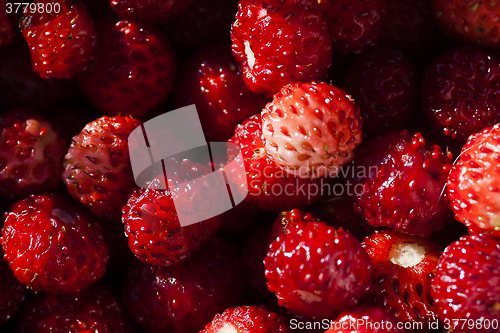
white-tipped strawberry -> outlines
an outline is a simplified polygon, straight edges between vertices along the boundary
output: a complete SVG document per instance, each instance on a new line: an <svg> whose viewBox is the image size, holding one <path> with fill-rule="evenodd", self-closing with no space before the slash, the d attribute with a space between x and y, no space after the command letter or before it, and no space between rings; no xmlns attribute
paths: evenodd
<svg viewBox="0 0 500 333"><path fill-rule="evenodd" d="M342 165L353 160L353 150L362 142L362 134L361 130L362 122L359 109L351 98L341 89L323 82L311 82L309 83L297 83L283 87L279 93L275 94L272 102L268 103L262 112L263 130L263 136L267 152L274 161L287 172L301 178L314 178L337 175Z"/></svg>

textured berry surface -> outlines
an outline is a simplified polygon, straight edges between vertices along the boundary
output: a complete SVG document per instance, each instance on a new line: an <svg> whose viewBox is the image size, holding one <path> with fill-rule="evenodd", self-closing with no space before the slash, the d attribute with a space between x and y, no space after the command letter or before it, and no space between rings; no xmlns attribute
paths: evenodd
<svg viewBox="0 0 500 333"><path fill-rule="evenodd" d="M341 0L319 0L321 7L325 14L327 25L333 41L333 49L343 54L352 53L359 53L376 45L382 32L387 14L387 0L363 0L359 1Z"/></svg>
<svg viewBox="0 0 500 333"><path fill-rule="evenodd" d="M138 116L144 114L165 102L173 86L176 70L175 54L164 34L158 28L145 24L124 20L116 22L103 21L98 23L99 39L99 44L96 57L97 61L90 69L79 76L79 84L82 91L94 105L108 115L125 115Z"/></svg>
<svg viewBox="0 0 500 333"><path fill-rule="evenodd" d="M256 204L260 209L270 211L280 211L307 206L321 197L321 188L322 184L319 180L303 179L294 177L283 170L266 154L262 137L262 126L261 115L258 114L251 117L236 127L235 133L229 141L240 146L246 173L248 188L248 195L245 200Z"/></svg>
<svg viewBox="0 0 500 333"><path fill-rule="evenodd" d="M192 0L167 0L163 1L145 0L111 0L110 4L113 9L121 18L129 20L150 23L155 23L167 21L169 18L174 17L186 9L191 4Z"/></svg>
<svg viewBox="0 0 500 333"><path fill-rule="evenodd" d="M471 1L457 0L433 0L433 13L439 25L448 35L457 39L462 42L478 44L490 47L500 48L500 2L493 0L484 1L476 0Z"/></svg>
<svg viewBox="0 0 500 333"><path fill-rule="evenodd" d="M267 104L262 113L262 126L266 152L274 161L288 173L301 178L314 178L328 176L335 177L339 172L341 166L354 158L354 150L362 141L361 127L363 122L361 118L359 109L350 96L345 94L343 90L323 82L312 82L304 84L298 83L283 87L279 93L275 95L273 101Z"/></svg>
<svg viewBox="0 0 500 333"><path fill-rule="evenodd" d="M411 61L396 48L386 47L368 51L359 56L351 67L346 73L342 87L350 94L360 108L363 121L363 133L371 135L381 133L394 128L404 128L411 121L418 106L419 82L417 70Z"/></svg>
<svg viewBox="0 0 500 333"><path fill-rule="evenodd" d="M291 331L287 326L284 318L275 313L271 312L263 306L243 306L235 308L228 308L222 314L217 314L214 318L200 333L222 333L226 332L243 333L287 333Z"/></svg>
<svg viewBox="0 0 500 333"><path fill-rule="evenodd" d="M239 9L231 30L232 49L235 57L242 69L245 82L252 91L259 93L264 92L271 95L278 92L284 85L295 82L305 82L324 79L328 73L332 59L331 38L329 34L320 8L315 0L263 0L259 1L245 0L238 3Z"/></svg>
<svg viewBox="0 0 500 333"><path fill-rule="evenodd" d="M22 34L30 48L34 70L44 78L72 78L87 68L90 61L94 58L94 54L97 47L97 31L90 15L82 2L70 7L63 1L43 1L37 3L42 4L60 5L61 11L60 15L37 25L39 17L47 14L38 10L34 13L28 11L21 23Z"/></svg>
<svg viewBox="0 0 500 333"><path fill-rule="evenodd" d="M500 123L471 136L461 152L457 162L452 168L447 183L447 188L452 208L455 213L455 218L465 224L469 229L469 233L487 233L500 238L500 169L499 165L500 159Z"/></svg>
<svg viewBox="0 0 500 333"><path fill-rule="evenodd" d="M0 285L0 327L8 322L17 312L21 304L25 298L25 287L18 281L6 262L2 259L0 262L0 281L2 282ZM3 251L0 250L0 254L3 259Z"/></svg>
<svg viewBox="0 0 500 333"><path fill-rule="evenodd" d="M328 318L335 317L339 310L356 305L366 296L370 288L373 271L373 266L368 256L354 236L340 229L336 230L322 222L296 222L295 227L280 235L270 246L268 254L264 261L269 290L276 293L279 304L301 315L305 315L309 317Z"/></svg>
<svg viewBox="0 0 500 333"><path fill-rule="evenodd" d="M498 82L500 78L500 59L476 47L463 47L448 51L441 55L438 55L426 69L423 80L422 100L423 108L427 115L431 126L436 130L443 132L447 137L463 144L468 136L477 132L500 121L500 86Z"/></svg>
<svg viewBox="0 0 500 333"><path fill-rule="evenodd" d="M18 107L0 115L0 197L11 199L20 199L34 193L56 190L60 184L60 175L62 171L62 162L64 142L52 128L51 124L42 115Z"/></svg>
<svg viewBox="0 0 500 333"><path fill-rule="evenodd" d="M288 233L292 229L294 228L297 222L310 222L314 221L319 223L321 221L313 214L301 209L293 209L293 210L281 212L273 223L271 231L268 237L267 244L270 245L279 235Z"/></svg>
<svg viewBox="0 0 500 333"><path fill-rule="evenodd" d="M87 287L100 279L105 271L108 260L108 248L103 239L99 224L92 219L86 212L61 195L55 194L33 195L15 204L6 215L1 239L5 259L20 282L30 289L50 293L69 293L76 292Z"/></svg>
<svg viewBox="0 0 500 333"><path fill-rule="evenodd" d="M431 296L431 280L442 250L437 244L430 239L426 239L416 236L405 235L392 230L378 232L365 238L362 245L369 255L374 266L375 274L372 284L372 290L365 303L383 308L396 316L400 321L411 322L421 322L423 327L428 329L431 323L437 322L437 316L434 306L434 302Z"/></svg>
<svg viewBox="0 0 500 333"><path fill-rule="evenodd" d="M356 211L363 216L369 224L375 227L386 226L404 233L419 235L425 237L442 228L451 215L448 198L444 188L452 162L437 145L431 146L426 144L420 133L412 134L405 130L392 130L386 134L381 135L366 142L358 152L354 163L355 173L351 176L355 189L359 183L363 186L362 190L354 191L352 198L355 204Z"/></svg>
<svg viewBox="0 0 500 333"><path fill-rule="evenodd" d="M179 75L180 79L176 92L176 107L180 107L195 104L199 115L206 139L210 141L226 141L232 136L237 125L247 118L261 112L267 101L263 96L257 95L250 91L243 81L242 74L229 48L224 45L217 47L210 47L197 54L189 60Z"/></svg>
<svg viewBox="0 0 500 333"><path fill-rule="evenodd" d="M153 333L167 332L178 333L198 332L218 313L231 306L236 306L241 300L244 285L238 261L235 254L235 249L219 240L210 243L202 250L193 255L189 261L162 268L136 261L131 268L124 285L124 300L127 312L134 320L148 332Z"/></svg>
<svg viewBox="0 0 500 333"><path fill-rule="evenodd" d="M470 236L466 235L447 247L440 259L435 272L435 277L432 281L432 293L439 318L455 332L459 333L494 332L498 331L496 325L481 326L477 323L482 320L484 324L500 321L500 243L496 240L485 235L477 236ZM464 319L468 320L464 325Z"/></svg>
<svg viewBox="0 0 500 333"><path fill-rule="evenodd" d="M80 133L74 137L64 161L64 172L62 177L67 186L69 193L83 204L88 207L97 215L119 217L121 213L121 207L124 206L136 185L132 174L128 144L128 136L140 123L133 118L121 116L111 117L104 116L94 121L88 123Z"/></svg>
<svg viewBox="0 0 500 333"><path fill-rule="evenodd" d="M330 328L324 333L406 333L406 330L397 328L399 321L393 315L378 307L363 307L359 306L346 310L342 311L334 321L330 323Z"/></svg>

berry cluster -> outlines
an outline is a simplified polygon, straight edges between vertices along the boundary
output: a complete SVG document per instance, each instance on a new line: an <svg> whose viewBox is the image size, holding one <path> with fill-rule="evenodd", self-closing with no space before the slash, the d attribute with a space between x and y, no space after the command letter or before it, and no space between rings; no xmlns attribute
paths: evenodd
<svg viewBox="0 0 500 333"><path fill-rule="evenodd" d="M423 332L500 333L500 3L496 0L75 0L37 0L34 11L0 0L0 212L0 332L11 333L341 333ZM131 155L137 157L132 133L161 114L195 104L206 140L228 142L228 151L212 152L219 162L172 156L151 167L148 182L136 182ZM225 213L218 192L241 191L244 200ZM176 135L162 131L146 138L146 144L175 145ZM186 225L182 216L207 212L208 219ZM228 162L223 181L210 177L223 161ZM240 174L229 166L245 168Z"/></svg>

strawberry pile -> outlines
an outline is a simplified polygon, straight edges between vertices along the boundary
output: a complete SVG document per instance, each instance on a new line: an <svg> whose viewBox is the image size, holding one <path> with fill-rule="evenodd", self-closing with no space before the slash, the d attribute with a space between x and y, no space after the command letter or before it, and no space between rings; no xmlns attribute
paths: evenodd
<svg viewBox="0 0 500 333"><path fill-rule="evenodd" d="M38 0L26 6L0 0L0 212L0 333L391 333L500 333L500 0L459 0ZM157 146L178 150L175 131L158 127L158 132L147 132L147 124L158 124L156 117L195 104L206 141L228 146L226 150L206 150L213 160L198 158L192 151L164 157L138 176L134 160L151 161ZM229 210L223 205L226 192L244 197ZM149 150L138 148L133 139L137 132L143 133ZM186 217L205 217L186 225Z"/></svg>

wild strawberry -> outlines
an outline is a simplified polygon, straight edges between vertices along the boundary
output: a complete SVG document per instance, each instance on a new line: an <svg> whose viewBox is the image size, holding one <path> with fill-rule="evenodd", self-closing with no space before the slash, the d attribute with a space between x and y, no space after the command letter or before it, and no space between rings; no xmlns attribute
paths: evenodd
<svg viewBox="0 0 500 333"><path fill-rule="evenodd" d="M104 273L109 259L107 246L104 241L98 224L83 210L61 195L54 194L34 195L16 203L6 215L1 239L5 259L20 282L35 292L40 291L50 293L69 293L76 292L87 287L100 279Z"/></svg>
<svg viewBox="0 0 500 333"><path fill-rule="evenodd" d="M315 215L308 212L304 210L296 209L291 209L293 210L281 212L276 219L272 225L272 229L267 239L267 245L269 246L279 235L288 233L292 229L295 227L296 223L301 222L310 222L314 221L317 222L321 222Z"/></svg>
<svg viewBox="0 0 500 333"><path fill-rule="evenodd" d="M179 76L180 80L176 92L176 108L180 107L195 104L199 115L206 139L210 141L226 141L233 135L235 127L245 119L260 112L267 102L262 96L252 93L245 84L240 70L229 49L225 46L218 46L205 49L190 59L185 65Z"/></svg>
<svg viewBox="0 0 500 333"><path fill-rule="evenodd" d="M127 115L136 116L143 115L163 103L166 99L173 86L176 69L175 54L166 37L158 28L149 25L130 21L103 21L98 25L99 35L99 46L97 52L97 60L93 67L83 73L78 77L81 91L90 99L94 105L108 115Z"/></svg>
<svg viewBox="0 0 500 333"><path fill-rule="evenodd" d="M159 267L143 263L136 260L128 273L124 286L124 301L128 314L147 332L154 333L167 332L178 333L199 332L215 314L222 311L228 307L237 305L241 300L244 285L238 261L236 257L234 248L223 242L217 240L209 243L204 249L194 254L188 261L167 267Z"/></svg>
<svg viewBox="0 0 500 333"><path fill-rule="evenodd" d="M427 115L430 124L434 129L443 133L450 139L464 144L468 136L477 132L500 121L500 101L497 97L500 93L500 87L497 83L500 78L500 60L494 56L476 47L464 47L448 51L436 57L430 65L426 68L423 80L422 98L423 108Z"/></svg>
<svg viewBox="0 0 500 333"><path fill-rule="evenodd" d="M4 325L11 320L11 319L17 312L21 304L25 298L25 287L18 281L6 262L2 259L0 259L0 281L2 282L0 285L0 327ZM3 252L0 248L0 254L3 259Z"/></svg>
<svg viewBox="0 0 500 333"><path fill-rule="evenodd" d="M4 0L0 0L0 48L6 47L8 45L14 40L15 35L13 31L12 26L9 19L5 2Z"/></svg>
<svg viewBox="0 0 500 333"><path fill-rule="evenodd" d="M321 180L301 179L288 174L283 170L265 153L264 142L262 138L262 126L261 115L257 114L244 121L241 125L237 125L234 136L228 141L240 145L246 172L248 191L248 195L245 200L252 203L256 204L260 209L270 211L281 211L289 209L304 207L317 200L321 197L322 188L322 184Z"/></svg>
<svg viewBox="0 0 500 333"><path fill-rule="evenodd" d="M165 190L157 189L162 177L155 178L146 188L135 191L130 197L127 204L123 208L122 220L125 225L125 232L128 239L129 246L134 255L144 262L159 266L168 266L186 260L220 229L222 216L219 215L203 221L185 226L181 226L176 206L176 200L181 198L184 193L188 194L189 198L181 207L189 214L194 213L204 208L216 209L214 197L205 195L214 187L210 180L204 177L211 172L208 168L200 164L185 160L180 163L171 159L166 165L169 184L173 181L181 184L179 190ZM190 189L192 185L183 186L182 183L193 178L198 185ZM169 168L174 168L175 172L168 173ZM225 184L215 184L215 187L226 186Z"/></svg>
<svg viewBox="0 0 500 333"><path fill-rule="evenodd" d="M243 0L238 4L239 9L231 30L232 48L234 56L241 66L245 82L250 89L257 93L263 92L269 95L276 93L285 85L295 82L308 82L314 80L322 80L327 76L332 60L331 38L320 8L316 0Z"/></svg>
<svg viewBox="0 0 500 333"><path fill-rule="evenodd" d="M62 162L64 142L52 128L51 124L41 115L27 110L18 108L0 115L0 197L10 199L19 199L35 193L56 190L60 184L60 176L62 172Z"/></svg>
<svg viewBox="0 0 500 333"><path fill-rule="evenodd" d="M279 304L301 315L320 318L334 318L338 311L348 307L357 305L368 293L373 272L373 267L370 259L355 237L341 229L337 230L321 222L296 222L294 227L286 233L282 233L270 246L268 254L264 261L266 277L268 281L268 289L276 294Z"/></svg>
<svg viewBox="0 0 500 333"><path fill-rule="evenodd" d="M362 140L360 111L349 95L340 89L323 82L313 82L304 84L298 83L283 87L279 93L275 95L273 101L267 104L262 113L262 126L266 152L271 158L275 162L287 172L297 177L304 178L315 178L327 176L336 176L339 172L341 166L354 158L353 150L360 144Z"/></svg>
<svg viewBox="0 0 500 333"><path fill-rule="evenodd" d="M290 331L284 318L275 313L270 312L265 306L241 306L236 308L228 308L222 313L216 315L210 323L208 323L200 333L222 333L226 332L243 333L289 333Z"/></svg>
<svg viewBox="0 0 500 333"><path fill-rule="evenodd" d="M360 1L338 0L318 0L324 13L327 23L328 29L332 37L333 43L333 49L343 54L352 53L358 53L376 45L383 29L385 20L387 13L387 0L366 0Z"/></svg>
<svg viewBox="0 0 500 333"><path fill-rule="evenodd" d="M342 87L350 94L360 108L363 121L363 133L371 135L381 133L393 128L404 128L412 119L414 114L417 110L417 104L420 84L416 66L396 48L386 47L368 51L358 56L354 63L346 73Z"/></svg>
<svg viewBox="0 0 500 333"><path fill-rule="evenodd" d="M447 188L452 208L455 213L455 218L465 224L469 229L469 233L486 233L496 237L500 237L500 171L499 165L500 159L500 123L469 137L468 141L461 151L458 162L452 168L447 183Z"/></svg>
<svg viewBox="0 0 500 333"><path fill-rule="evenodd" d="M479 44L490 47L498 48L500 45L500 2L493 0L488 1L474 0L470 1L458 0L433 0L433 13L440 27L450 36L460 41L470 43Z"/></svg>
<svg viewBox="0 0 500 333"><path fill-rule="evenodd" d="M113 9L122 19L155 24L159 22L166 22L169 18L174 17L186 9L191 4L192 0L180 0L182 1L172 0L159 1L149 0L111 0L110 4Z"/></svg>
<svg viewBox="0 0 500 333"><path fill-rule="evenodd" d="M500 242L485 235L466 235L446 248L441 257L435 272L435 276L432 280L432 296L435 300L435 305L439 318L450 331L461 333L497 332L499 327L495 324L500 320L500 264Z"/></svg>
<svg viewBox="0 0 500 333"><path fill-rule="evenodd" d="M427 330L432 322L438 321L434 306L434 302L430 294L431 290L431 280L441 253L441 248L431 240L415 236L405 235L393 230L387 230L378 232L366 237L362 245L370 257L375 270L371 293L367 298L366 303L386 309L401 321L410 322L421 322L421 327Z"/></svg>
<svg viewBox="0 0 500 333"><path fill-rule="evenodd" d="M349 175L351 181L356 189L351 197L355 204L356 211L363 216L369 224L375 227L383 226L392 228L403 233L418 235L425 237L442 228L451 216L451 211L449 207L449 200L444 189L451 164L450 158L446 156L438 145L428 146L419 132L413 135L407 131L392 130L386 134L381 135L366 142L358 152L353 167L355 172Z"/></svg>
<svg viewBox="0 0 500 333"><path fill-rule="evenodd" d="M126 317L122 306L108 288L101 284L94 285L78 293L66 295L62 294L56 295L39 294L27 304L20 321L20 333L38 332L39 333L63 333L67 332L76 333L86 333L90 332L109 333L130 333L134 331Z"/></svg>
<svg viewBox="0 0 500 333"><path fill-rule="evenodd" d="M128 136L140 123L131 117L117 116L112 118L104 116L86 125L79 135L75 136L64 161L64 171L62 177L68 188L69 193L83 204L91 209L96 216L101 215L119 217L122 209L136 185L132 173L128 145Z"/></svg>
<svg viewBox="0 0 500 333"><path fill-rule="evenodd" d="M82 2L70 6L70 1L62 0L44 0L35 2L36 4L51 5L52 14L48 14L46 10L42 11L38 9L34 12L28 9L21 23L22 34L30 48L34 70L44 78L63 78L68 79L87 69L88 65L93 58L97 45L97 32L90 15ZM55 8L61 8L56 14Z"/></svg>
<svg viewBox="0 0 500 333"><path fill-rule="evenodd" d="M406 333L407 330L397 327L401 325L395 316L380 308L371 306L365 307L358 306L342 311L335 320L330 323L330 328L324 333Z"/></svg>

